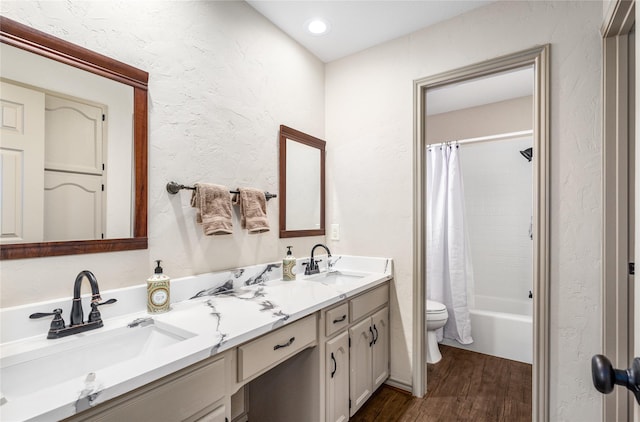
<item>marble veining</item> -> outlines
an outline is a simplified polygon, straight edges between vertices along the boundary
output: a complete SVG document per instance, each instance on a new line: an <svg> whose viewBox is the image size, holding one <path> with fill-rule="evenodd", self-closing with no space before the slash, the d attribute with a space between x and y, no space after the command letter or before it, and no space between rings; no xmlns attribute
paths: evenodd
<svg viewBox="0 0 640 422"><path fill-rule="evenodd" d="M251 278L245 282L246 286L257 284L261 284L271 279L269 275L275 269L281 267L282 263L275 263L271 264L268 264L265 269L258 274L258 275L253 278ZM278 278L281 278L281 274L282 273L278 274Z"/></svg>
<svg viewBox="0 0 640 422"><path fill-rule="evenodd" d="M80 391L78 399L75 404L76 413L86 410L93 406L95 403L102 390L100 383L96 382L96 375L93 371L87 374L84 383L84 388Z"/></svg>
<svg viewBox="0 0 640 422"><path fill-rule="evenodd" d="M208 296L214 296L222 294L228 294L235 295L235 292L244 286L250 286L263 284L269 280L281 277L281 271L273 271L281 268L281 263L273 263L262 266L254 266L246 268L238 268L231 271L233 277L220 282L215 282L211 287L199 291L189 299L193 299ZM245 273L250 274L250 269L257 269L257 275L245 277Z"/></svg>
<svg viewBox="0 0 640 422"><path fill-rule="evenodd" d="M281 277L281 271L275 271L281 269L281 263L272 263L262 266L255 266L247 268L239 268L231 271L233 277L221 282L214 282L213 286L199 291L189 299L195 299L210 296L224 297L225 296L253 302L259 305L260 312L269 312L275 317L285 321L289 319L290 315L281 310L279 305L271 300L263 299L266 295L264 287L264 283L272 279ZM220 313L216 311L213 301L210 300L205 303L214 310L212 314L218 317L217 327L220 327ZM245 287L253 287L258 286L255 290L246 291ZM224 339L225 334L220 332ZM253 273L251 269L257 269Z"/></svg>
<svg viewBox="0 0 640 422"><path fill-rule="evenodd" d="M219 333L220 337L219 341L211 348L211 355L215 355L228 336L228 334L220 331L220 324L222 319L222 315L216 308L214 301L211 299L205 302L207 306L211 309L210 314L216 319L215 332Z"/></svg>

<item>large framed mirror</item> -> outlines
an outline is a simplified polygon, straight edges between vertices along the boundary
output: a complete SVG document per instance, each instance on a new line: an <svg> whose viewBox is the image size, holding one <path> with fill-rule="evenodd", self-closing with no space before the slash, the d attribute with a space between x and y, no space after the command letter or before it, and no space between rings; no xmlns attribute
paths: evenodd
<svg viewBox="0 0 640 422"><path fill-rule="evenodd" d="M118 61L0 16L0 48L3 59L0 68L2 117L0 127L1 212L0 259L13 259L143 249L147 249L147 109L148 73Z"/></svg>
<svg viewBox="0 0 640 422"><path fill-rule="evenodd" d="M325 235L325 141L281 124L279 141L280 157L280 180L279 184L280 216L279 224L281 238Z"/></svg>

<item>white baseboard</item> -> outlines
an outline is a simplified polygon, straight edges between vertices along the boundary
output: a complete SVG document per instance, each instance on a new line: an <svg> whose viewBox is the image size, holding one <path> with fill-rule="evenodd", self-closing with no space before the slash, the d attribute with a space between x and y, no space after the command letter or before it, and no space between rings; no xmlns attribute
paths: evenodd
<svg viewBox="0 0 640 422"><path fill-rule="evenodd" d="M390 386L407 392L408 393L412 394L413 388L412 390L412 385L395 379L392 379L390 376L384 383Z"/></svg>

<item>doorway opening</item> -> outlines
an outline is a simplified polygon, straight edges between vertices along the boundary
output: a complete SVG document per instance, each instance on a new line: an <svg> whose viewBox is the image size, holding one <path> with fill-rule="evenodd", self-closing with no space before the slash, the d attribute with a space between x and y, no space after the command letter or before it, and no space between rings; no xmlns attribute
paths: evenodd
<svg viewBox="0 0 640 422"><path fill-rule="evenodd" d="M500 144L507 145L507 149L517 146L514 156L505 161L521 167L526 186L528 178L530 204L525 232L528 238L530 225L531 237L527 239L530 257L529 275L520 276L521 282L516 284L515 290L522 288L523 297L493 299L521 308L512 300L519 299L531 304L533 338L531 347L524 346L532 355L521 358L532 362L532 420L545 419L548 414L548 241L548 120L547 115L549 46L543 46L416 81L414 85L415 98L414 201L414 377L414 395L423 396L428 382L426 372L427 348L431 349L432 343L427 343L427 299L433 294L450 299L465 295L471 302L486 301L486 295L477 295L477 291L505 290L491 285L476 286L476 295L467 295L468 286L456 288L464 293L439 292L434 281L440 278L431 271L437 266L437 259L431 256L432 236L426 234L436 225L442 223L442 219L434 218L439 212L429 207L427 193L434 189L432 181L438 178L430 170L429 145L437 143L439 147L461 149L463 155L465 147L476 149L465 158L468 165L466 178L477 183L483 167L475 165L474 161L484 161L502 154ZM436 113L428 118L431 103L436 104L431 95L452 87L460 87L472 81L489 80L497 75L515 75L529 69L533 83L529 88L529 99L519 100L529 104L528 127L500 129L486 127L489 120L480 118L474 130L471 124L445 125L454 128L448 135L440 133ZM458 344L469 342L470 337L465 337L463 328L459 333ZM454 316L455 326L464 326L465 316ZM476 193L486 197L486 187L475 187ZM479 281L472 277L470 281L471 286ZM462 239L459 248L463 249L466 241ZM446 141L467 140L454 144ZM482 268L480 272L489 271L491 268ZM486 162L484 166L499 166ZM461 173L465 173L464 160ZM483 207L479 199L477 207ZM533 161L526 161L532 155ZM509 189L523 189L514 186ZM450 118L454 114L450 109Z"/></svg>

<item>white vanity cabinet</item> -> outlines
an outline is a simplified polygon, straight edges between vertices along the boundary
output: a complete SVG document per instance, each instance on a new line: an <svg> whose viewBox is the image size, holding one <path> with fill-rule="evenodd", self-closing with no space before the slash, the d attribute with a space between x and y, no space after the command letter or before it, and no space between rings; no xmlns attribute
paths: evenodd
<svg viewBox="0 0 640 422"><path fill-rule="evenodd" d="M352 416L364 404L375 390L388 378L389 372L388 306L384 308L349 329L352 344L350 350L350 395L352 402L350 412Z"/></svg>
<svg viewBox="0 0 640 422"><path fill-rule="evenodd" d="M389 376L389 283L385 282L351 298L314 312L218 354L123 395L76 414L66 421L158 421L221 422L254 420L279 422L285 420L346 422Z"/></svg>
<svg viewBox="0 0 640 422"><path fill-rule="evenodd" d="M226 416L226 405L222 404L216 408L211 412L201 418L196 421L198 422L228 422L229 419Z"/></svg>
<svg viewBox="0 0 640 422"><path fill-rule="evenodd" d="M226 389L226 356L223 354L195 364L142 387L127 394L106 402L65 420L74 422L78 421L106 422L139 421L170 422L183 421L224 422L229 417L230 405Z"/></svg>
<svg viewBox="0 0 640 422"><path fill-rule="evenodd" d="M389 377L389 310L388 306L389 284L385 283L381 286L377 287L323 312L326 339L324 372L325 388L325 421L332 422L347 421L367 400L376 389ZM342 329L335 329L338 325Z"/></svg>
<svg viewBox="0 0 640 422"><path fill-rule="evenodd" d="M287 325L238 347L237 352L237 364L238 382L245 382L265 372L304 349L317 343L316 315L312 314L300 320Z"/></svg>
<svg viewBox="0 0 640 422"><path fill-rule="evenodd" d="M389 308L387 306L374 314L371 318L374 334L374 343L372 346L372 371L373 391L380 387L389 376L389 349L390 345L389 330Z"/></svg>
<svg viewBox="0 0 640 422"><path fill-rule="evenodd" d="M341 422L349 420L349 332L345 331L336 337L326 342L325 356L326 354L325 365L327 372L325 383L326 399L325 407L327 416L325 420L333 422Z"/></svg>

